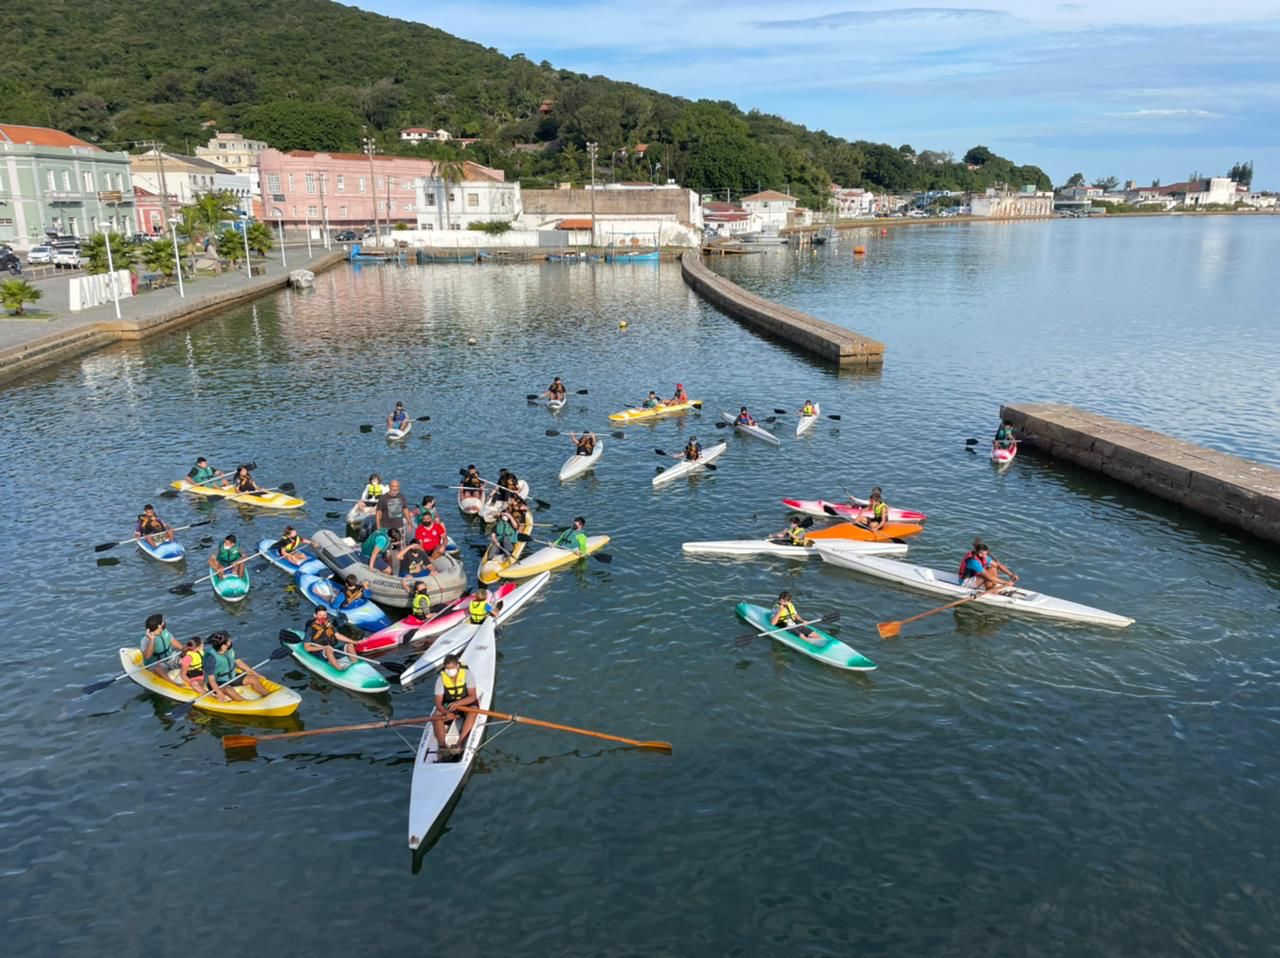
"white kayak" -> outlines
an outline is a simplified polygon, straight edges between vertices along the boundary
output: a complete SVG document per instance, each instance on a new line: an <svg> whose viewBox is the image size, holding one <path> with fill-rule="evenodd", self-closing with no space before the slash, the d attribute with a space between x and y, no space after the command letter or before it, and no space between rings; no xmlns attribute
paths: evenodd
<svg viewBox="0 0 1280 958"><path fill-rule="evenodd" d="M366 533L371 531L376 523L377 501L368 502L363 500L359 500L352 505L346 516L347 525Z"/></svg>
<svg viewBox="0 0 1280 958"><path fill-rule="evenodd" d="M480 714L460 755L449 755L442 760L433 725L425 724L417 752L412 776L408 822L408 846L416 850L430 835L465 783L485 733L488 718ZM478 707L487 710L492 704L496 675L496 651L495 626L492 618L484 623L462 657L462 663L475 687L479 698Z"/></svg>
<svg viewBox="0 0 1280 958"><path fill-rule="evenodd" d="M750 425L737 423L736 416L727 412L722 412L722 419L744 434L760 439L776 446L780 444L780 439L758 424Z"/></svg>
<svg viewBox="0 0 1280 958"><path fill-rule="evenodd" d="M973 595L975 590L961 585L957 574L928 568L894 560L861 554L849 548L850 543L826 540L817 542L815 546L824 561L914 590L951 599L960 599ZM996 608L1007 611L1066 621L1094 624L1122 628L1133 624L1133 619L1067 600L1019 588L1011 588L996 594L985 594L974 600L973 605Z"/></svg>
<svg viewBox="0 0 1280 958"><path fill-rule="evenodd" d="M412 428L413 420L405 420L402 426L398 428L393 427L387 429L386 434L387 441L397 441L402 440L407 437Z"/></svg>
<svg viewBox="0 0 1280 958"><path fill-rule="evenodd" d="M415 682L439 669L447 655L461 653L478 634L482 626L471 622L469 618L444 632L402 673L399 680L402 687L408 687ZM499 601L500 607L491 618L496 625L507 624L546 584L550 578L550 572L544 572L521 584Z"/></svg>
<svg viewBox="0 0 1280 958"><path fill-rule="evenodd" d="M467 515L473 515L480 512L484 504L484 498L483 491L463 487L458 489L458 506L461 512Z"/></svg>
<svg viewBox="0 0 1280 958"><path fill-rule="evenodd" d="M652 483L654 488L696 471L701 471L703 466L716 460L727 450L727 442L722 442L708 448L703 449L699 459L691 461L683 459L653 478Z"/></svg>
<svg viewBox="0 0 1280 958"><path fill-rule="evenodd" d="M487 523L493 523L501 516L504 505L504 500L493 499L492 496L485 502L479 513L483 521ZM516 494L527 503L530 497L530 488L526 480L520 479L517 483L517 489Z"/></svg>
<svg viewBox="0 0 1280 958"><path fill-rule="evenodd" d="M547 402L547 408L553 411L558 411L565 406L567 399L549 399Z"/></svg>
<svg viewBox="0 0 1280 958"><path fill-rule="evenodd" d="M821 408L819 403L813 403L814 415L810 416L800 416L799 420L796 427L795 434L798 437L803 435L811 429L819 420L821 413Z"/></svg>
<svg viewBox="0 0 1280 958"><path fill-rule="evenodd" d="M604 442L597 438L592 452L587 456L575 454L568 459L559 471L558 477L560 481L564 481L579 476L592 468L599 460L604 450Z"/></svg>
<svg viewBox="0 0 1280 958"><path fill-rule="evenodd" d="M813 541L804 547L775 542L765 539L752 540L735 540L686 542L681 546L684 552L691 555L754 556L758 555L800 559L805 559L817 555ZM857 541L849 543L859 555L905 555L908 550L907 545L893 542L866 542Z"/></svg>

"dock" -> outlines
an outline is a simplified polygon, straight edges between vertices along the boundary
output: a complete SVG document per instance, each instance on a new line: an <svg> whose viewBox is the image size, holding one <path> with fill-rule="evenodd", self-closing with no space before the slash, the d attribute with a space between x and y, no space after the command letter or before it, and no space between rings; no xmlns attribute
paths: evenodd
<svg viewBox="0 0 1280 958"><path fill-rule="evenodd" d="M1071 462L1271 542L1280 542L1280 469L1201 446L1065 404L1014 404L1001 407L1001 417L1010 421L1020 433L1034 437L1033 449Z"/></svg>
<svg viewBox="0 0 1280 958"><path fill-rule="evenodd" d="M708 269L697 252L686 252L680 257L682 274L686 283L705 299L720 310L754 328L788 342L818 357L841 366L877 366L883 364L884 344L845 328L773 302L749 292Z"/></svg>

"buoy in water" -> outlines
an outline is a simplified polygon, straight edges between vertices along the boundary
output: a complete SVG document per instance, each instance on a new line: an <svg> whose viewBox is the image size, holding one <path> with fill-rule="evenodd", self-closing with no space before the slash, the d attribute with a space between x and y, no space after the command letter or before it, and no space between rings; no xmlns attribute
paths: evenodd
<svg viewBox="0 0 1280 958"><path fill-rule="evenodd" d="M881 228L880 233L881 236L887 236L887 228Z"/></svg>
<svg viewBox="0 0 1280 958"><path fill-rule="evenodd" d="M627 329L629 324L624 320L619 322L619 329Z"/></svg>
<svg viewBox="0 0 1280 958"><path fill-rule="evenodd" d="M475 337L468 337L468 345L472 345L472 346L476 345L477 341Z"/></svg>
<svg viewBox="0 0 1280 958"><path fill-rule="evenodd" d="M866 254L866 250L865 246L859 245L855 246L852 252L854 256L862 256Z"/></svg>

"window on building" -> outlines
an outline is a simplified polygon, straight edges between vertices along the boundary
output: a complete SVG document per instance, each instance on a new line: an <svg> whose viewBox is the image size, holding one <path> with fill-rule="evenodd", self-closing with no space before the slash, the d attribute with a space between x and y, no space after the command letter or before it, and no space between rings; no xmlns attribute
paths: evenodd
<svg viewBox="0 0 1280 958"><path fill-rule="evenodd" d="M477 208L479 205L479 193L467 193L467 206L470 208Z"/></svg>
<svg viewBox="0 0 1280 958"><path fill-rule="evenodd" d="M435 207L436 203L436 198L434 194L425 194L425 205L429 207Z"/></svg>
<svg viewBox="0 0 1280 958"><path fill-rule="evenodd" d="M311 173L307 173L305 176L305 189L308 194L314 194L317 192L316 179L315 174Z"/></svg>
<svg viewBox="0 0 1280 958"><path fill-rule="evenodd" d="M64 191L69 192L72 190L71 174L69 170L62 170L62 185Z"/></svg>
<svg viewBox="0 0 1280 958"><path fill-rule="evenodd" d="M73 216L69 218L69 230L71 236L79 236L78 227L78 218Z"/></svg>
<svg viewBox="0 0 1280 958"><path fill-rule="evenodd" d="M336 179L337 192L345 192L345 177L342 175L338 175Z"/></svg>
<svg viewBox="0 0 1280 958"><path fill-rule="evenodd" d="M433 225L429 223L425 224L425 230L429 230L427 231L433 230Z"/></svg>
<svg viewBox="0 0 1280 958"><path fill-rule="evenodd" d="M402 208L406 211L411 211L415 208L413 203L405 203Z"/></svg>
<svg viewBox="0 0 1280 958"><path fill-rule="evenodd" d="M346 218L348 214L348 209L345 205L339 208L339 217Z"/></svg>
<svg viewBox="0 0 1280 958"><path fill-rule="evenodd" d="M53 170L46 170L46 186L47 190L52 191L56 190L55 174Z"/></svg>
<svg viewBox="0 0 1280 958"><path fill-rule="evenodd" d="M287 176L288 192L291 194L295 192L294 174L290 173Z"/></svg>
<svg viewBox="0 0 1280 958"><path fill-rule="evenodd" d="M385 177L378 177L376 181L376 187L378 190L382 190L385 184Z"/></svg>
<svg viewBox="0 0 1280 958"><path fill-rule="evenodd" d="M307 215L310 217L316 217L318 212L317 207L313 206L307 206Z"/></svg>
<svg viewBox="0 0 1280 958"><path fill-rule="evenodd" d="M449 228L452 230L461 230L461 223L452 223Z"/></svg>
<svg viewBox="0 0 1280 958"><path fill-rule="evenodd" d="M268 192L272 194L279 194L281 189L281 181L279 173L269 173L267 176L267 184Z"/></svg>
<svg viewBox="0 0 1280 958"><path fill-rule="evenodd" d="M296 219L298 214L297 213L297 207L295 206L290 207L292 217Z"/></svg>
<svg viewBox="0 0 1280 958"><path fill-rule="evenodd" d="M366 189L366 181L364 177L358 177L358 192L364 193Z"/></svg>
<svg viewBox="0 0 1280 958"><path fill-rule="evenodd" d="M97 232L98 226L97 216L91 216L89 219L89 230L91 234Z"/></svg>
<svg viewBox="0 0 1280 958"><path fill-rule="evenodd" d="M89 171L82 171L82 181L83 191L87 193L94 192L94 182L92 173Z"/></svg>

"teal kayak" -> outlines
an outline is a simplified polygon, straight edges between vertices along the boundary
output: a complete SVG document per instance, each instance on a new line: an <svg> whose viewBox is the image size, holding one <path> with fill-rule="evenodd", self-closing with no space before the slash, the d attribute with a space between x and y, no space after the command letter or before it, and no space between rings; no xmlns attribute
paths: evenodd
<svg viewBox="0 0 1280 958"><path fill-rule="evenodd" d="M297 629L281 630L280 641L288 648L296 661L310 671L336 686L354 692L370 694L388 693L390 685L382 675L368 663L355 660L347 669L336 669L324 657L307 651L302 641L302 633ZM335 656L340 660L346 659L342 652L338 651ZM293 637L292 641L287 640L289 636Z"/></svg>
<svg viewBox="0 0 1280 958"><path fill-rule="evenodd" d="M810 642L791 632L785 631L772 632L769 637L795 650L835 668L854 671L868 671L877 668L875 663L838 639L814 626L807 626L806 629L817 637L816 642ZM759 632L767 632L775 628L771 623L771 609L741 601L736 608L736 614Z"/></svg>
<svg viewBox="0 0 1280 958"><path fill-rule="evenodd" d="M229 603L238 603L246 597L250 588L250 583L247 566L243 577L227 573L220 578L216 575L210 580L215 594L221 599Z"/></svg>

